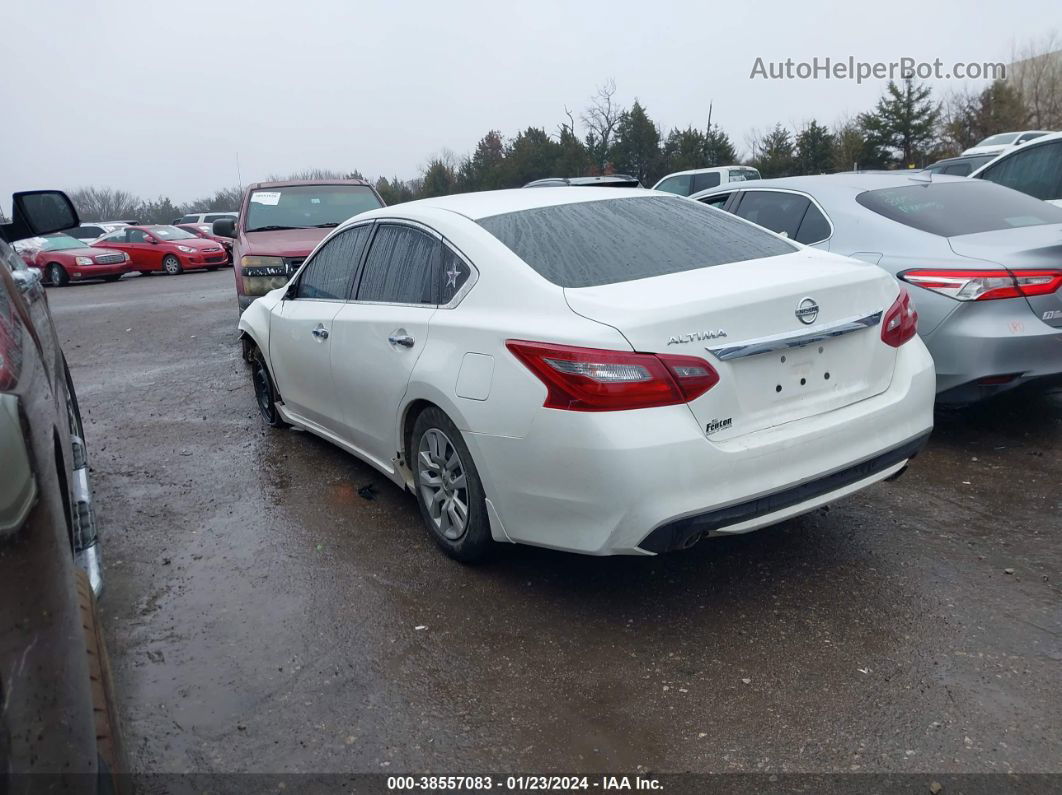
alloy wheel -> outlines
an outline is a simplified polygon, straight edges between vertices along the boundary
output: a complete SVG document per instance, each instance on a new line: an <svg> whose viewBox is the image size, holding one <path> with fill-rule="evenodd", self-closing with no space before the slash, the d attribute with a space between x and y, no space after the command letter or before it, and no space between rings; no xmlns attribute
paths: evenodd
<svg viewBox="0 0 1062 795"><path fill-rule="evenodd" d="M467 532L469 518L468 493L464 467L458 450L444 432L436 428L431 428L422 435L418 446L417 465L419 485L424 504L436 530L445 538L451 541L459 540Z"/></svg>

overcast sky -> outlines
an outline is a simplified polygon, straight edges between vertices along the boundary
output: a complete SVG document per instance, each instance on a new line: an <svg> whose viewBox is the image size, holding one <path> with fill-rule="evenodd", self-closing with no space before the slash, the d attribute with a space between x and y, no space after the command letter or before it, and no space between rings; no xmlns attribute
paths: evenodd
<svg viewBox="0 0 1062 795"><path fill-rule="evenodd" d="M1013 47L1062 27L1059 0L1023 0L1011 8L978 0L958 2L682 2L613 0L609 2L354 2L350 0L180 0L1 0L2 60L0 190L6 208L11 190L43 187L108 186L184 202L237 182L237 154L243 184L277 173L317 167L412 178L432 154L448 149L462 156L492 127L509 136L532 124L554 132L567 104L578 115L597 86L612 76L624 105L637 97L664 131L674 126L705 126L709 103L714 101L714 118L744 151L749 131L781 122L795 126L813 117L828 122L872 107L884 83L822 80L767 81L749 79L756 56L769 60L825 58L889 61L905 56L928 61L1009 61Z"/></svg>

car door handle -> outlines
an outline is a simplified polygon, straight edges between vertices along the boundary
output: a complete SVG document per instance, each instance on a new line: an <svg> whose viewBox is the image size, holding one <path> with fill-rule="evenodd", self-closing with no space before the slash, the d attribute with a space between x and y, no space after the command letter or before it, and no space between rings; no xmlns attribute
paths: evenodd
<svg viewBox="0 0 1062 795"><path fill-rule="evenodd" d="M396 329L388 338L388 342L393 346L399 346L407 348L412 348L415 343L414 337L410 335L403 329Z"/></svg>
<svg viewBox="0 0 1062 795"><path fill-rule="evenodd" d="M329 336L329 331L322 326L324 325L319 325L313 329L311 333L317 338L323 340L327 339Z"/></svg>

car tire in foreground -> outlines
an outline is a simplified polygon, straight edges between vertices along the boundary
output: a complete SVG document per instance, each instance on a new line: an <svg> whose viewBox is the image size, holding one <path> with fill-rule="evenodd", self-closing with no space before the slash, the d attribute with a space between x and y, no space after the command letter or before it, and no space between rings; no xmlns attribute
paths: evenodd
<svg viewBox="0 0 1062 795"><path fill-rule="evenodd" d="M414 424L410 449L415 491L422 517L431 536L445 553L456 560L468 563L480 561L488 555L493 545L482 484L469 451L458 429L446 414L435 406L421 411Z"/></svg>
<svg viewBox="0 0 1062 795"><path fill-rule="evenodd" d="M277 428L287 427L288 423L281 418L276 405L277 393L267 366L260 351L255 349L251 359L252 369L252 378L254 386L256 399L262 417L269 426Z"/></svg>
<svg viewBox="0 0 1062 795"><path fill-rule="evenodd" d="M162 261L162 265L164 272L168 275L178 275L183 273L183 268L178 258L171 254L164 257Z"/></svg>
<svg viewBox="0 0 1062 795"><path fill-rule="evenodd" d="M66 286L69 282L69 276L63 267L57 263L52 263L47 266L47 271L49 283L53 286L58 287Z"/></svg>

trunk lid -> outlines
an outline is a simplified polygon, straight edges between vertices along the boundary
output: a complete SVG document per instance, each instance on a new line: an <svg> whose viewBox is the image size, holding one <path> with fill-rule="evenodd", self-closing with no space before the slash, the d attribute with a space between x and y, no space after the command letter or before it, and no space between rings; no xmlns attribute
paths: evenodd
<svg viewBox="0 0 1062 795"><path fill-rule="evenodd" d="M707 436L720 441L843 407L885 391L891 382L897 351L880 340L880 315L897 299L896 282L879 268L817 251L805 250L794 254L726 264L708 268L595 287L564 289L568 305L578 314L616 328L638 352L690 355L706 359L720 374L720 384L688 405ZM871 325L796 346L796 338L813 336L860 318ZM803 323L797 312L809 299L819 307L816 316L805 310ZM755 342L759 348L744 347Z"/></svg>
<svg viewBox="0 0 1062 795"><path fill-rule="evenodd" d="M949 243L953 251L960 256L1005 267L1016 275L1028 270L1049 270L1062 271L1062 227L1054 223L951 237ZM1025 297L1030 309L1041 321L1053 327L1062 327L1062 290L1057 290L1051 294Z"/></svg>

